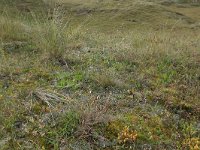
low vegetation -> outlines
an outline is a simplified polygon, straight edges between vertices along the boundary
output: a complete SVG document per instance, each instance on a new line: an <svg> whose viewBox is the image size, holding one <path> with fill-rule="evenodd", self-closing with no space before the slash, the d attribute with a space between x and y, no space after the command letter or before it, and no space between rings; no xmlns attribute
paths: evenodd
<svg viewBox="0 0 200 150"><path fill-rule="evenodd" d="M28 0L2 0L0 4L0 127L0 149L4 150L9 149L87 149L185 149L196 150L200 149L200 28L200 1L132 0L117 1L113 0L78 0L46 1L38 0L34 1Z"/></svg>

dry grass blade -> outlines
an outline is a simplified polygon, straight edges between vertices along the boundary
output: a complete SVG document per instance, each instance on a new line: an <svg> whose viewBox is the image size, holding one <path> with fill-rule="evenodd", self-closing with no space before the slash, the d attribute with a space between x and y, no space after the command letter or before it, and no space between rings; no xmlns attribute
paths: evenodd
<svg viewBox="0 0 200 150"><path fill-rule="evenodd" d="M66 96L60 94L53 91L51 91L40 89L36 89L38 90L34 90L36 91L32 93L40 100L49 106L52 106L52 104L59 103L67 103L71 101L72 101L72 99Z"/></svg>

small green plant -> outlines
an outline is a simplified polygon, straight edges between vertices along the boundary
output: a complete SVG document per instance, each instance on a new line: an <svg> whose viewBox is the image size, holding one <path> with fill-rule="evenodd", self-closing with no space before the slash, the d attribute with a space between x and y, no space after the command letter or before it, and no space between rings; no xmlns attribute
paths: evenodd
<svg viewBox="0 0 200 150"><path fill-rule="evenodd" d="M56 75L57 82L56 85L57 87L62 89L66 88L77 89L81 86L81 84L84 79L84 74L81 72L70 73L66 72L63 72Z"/></svg>
<svg viewBox="0 0 200 150"><path fill-rule="evenodd" d="M59 130L59 134L62 136L71 136L72 134L73 133L74 133L79 124L80 117L78 113L74 111L71 111L67 112L63 115L59 121L58 125L59 129L57 130Z"/></svg>
<svg viewBox="0 0 200 150"><path fill-rule="evenodd" d="M157 66L158 71L158 75L160 79L160 82L166 84L170 83L171 81L172 83L173 78L176 74L176 70L174 70L173 65L172 59L171 61L169 58L165 58L164 60L160 62Z"/></svg>

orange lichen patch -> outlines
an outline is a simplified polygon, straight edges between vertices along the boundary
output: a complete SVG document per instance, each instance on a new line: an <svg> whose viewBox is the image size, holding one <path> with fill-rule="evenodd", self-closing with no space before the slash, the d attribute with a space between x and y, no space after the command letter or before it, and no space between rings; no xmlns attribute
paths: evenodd
<svg viewBox="0 0 200 150"><path fill-rule="evenodd" d="M131 131L127 125L121 132L121 133L118 134L118 139L119 143L134 142L136 141L138 135L135 131Z"/></svg>
<svg viewBox="0 0 200 150"><path fill-rule="evenodd" d="M183 145L187 147L187 145L190 149L191 150L199 150L200 148L200 138L191 138L184 140Z"/></svg>

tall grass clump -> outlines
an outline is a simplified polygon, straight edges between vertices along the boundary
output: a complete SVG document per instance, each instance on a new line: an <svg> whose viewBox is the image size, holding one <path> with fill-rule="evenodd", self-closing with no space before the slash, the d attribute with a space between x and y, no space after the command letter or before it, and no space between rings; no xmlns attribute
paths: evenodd
<svg viewBox="0 0 200 150"><path fill-rule="evenodd" d="M77 37L78 33L73 29L69 26L69 21L65 18L65 14L62 11L62 7L58 7L53 9L52 13L48 14L48 17L44 18L44 20L38 20L36 16L34 17L35 19L35 24L32 32L31 39L33 43L39 50L43 52L43 53L46 58L55 59L62 58L68 54L67 47L67 46L71 40L72 41Z"/></svg>
<svg viewBox="0 0 200 150"><path fill-rule="evenodd" d="M67 35L66 31L67 29L67 25L66 21L64 24L62 16L60 16L60 11L59 13L58 9L55 9L53 13L52 18L45 18L43 22L43 20L38 20L35 16L35 21L36 25L33 30L32 38L32 42L41 50L46 54L50 56L47 57L57 57L55 58L62 56L62 54L65 49L65 48L67 41Z"/></svg>

